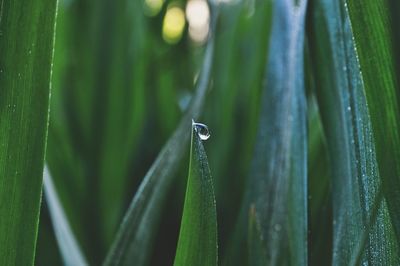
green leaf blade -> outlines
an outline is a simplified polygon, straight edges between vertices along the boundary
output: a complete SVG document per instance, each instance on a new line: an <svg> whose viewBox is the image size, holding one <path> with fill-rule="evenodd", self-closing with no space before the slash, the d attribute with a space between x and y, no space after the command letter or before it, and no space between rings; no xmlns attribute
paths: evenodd
<svg viewBox="0 0 400 266"><path fill-rule="evenodd" d="M188 180L179 238L174 265L176 266L191 265L217 265L217 223L215 197L214 193L213 182L208 164L207 156L204 149L202 142L198 134L192 124L192 135L189 170Z"/></svg>
<svg viewBox="0 0 400 266"><path fill-rule="evenodd" d="M377 159L385 196L388 205L389 211L396 234L398 243L400 243L400 166L400 126L399 103L400 99L398 81L396 77L395 68L393 44L391 27L395 28L397 26L391 25L388 1L361 3L357 1L346 0L351 23L351 28L354 35L355 46L362 74L363 81L365 85L365 91L371 118L371 122L374 133L374 137L377 143L376 147Z"/></svg>
<svg viewBox="0 0 400 266"><path fill-rule="evenodd" d="M314 1L310 14L312 13L309 36L313 54L318 101L321 112L332 168L333 239L332 265L352 265L356 262L364 264L369 262L374 265L384 262L389 265L398 264L398 247L394 240L393 228L390 221L386 202L380 200L379 192L381 184L380 179L379 155L374 151L380 144L375 135L370 114L371 110L365 95L365 73L361 71L355 48L354 37L350 27L350 19L344 4L330 1ZM374 20L375 16L368 19Z"/></svg>
<svg viewBox="0 0 400 266"><path fill-rule="evenodd" d="M32 265L34 260L41 196L42 180L47 132L51 69L53 54L54 33L57 1L16 1L2 0L0 6L0 129L0 265Z"/></svg>
<svg viewBox="0 0 400 266"><path fill-rule="evenodd" d="M296 4L292 1L275 1L273 8L272 30L263 95L255 153L247 190L241 215L247 218L250 206L254 204L258 212L262 236L266 245L265 249L267 264L272 265L290 264L299 265L307 265L308 258L307 241L307 140L306 105L303 60L305 20L307 1L300 1Z"/></svg>
<svg viewBox="0 0 400 266"><path fill-rule="evenodd" d="M48 205L52 222L58 245L65 265L70 265L83 266L88 264L78 243L72 230L58 195L48 168L49 167L45 166L44 173L44 192L47 204Z"/></svg>

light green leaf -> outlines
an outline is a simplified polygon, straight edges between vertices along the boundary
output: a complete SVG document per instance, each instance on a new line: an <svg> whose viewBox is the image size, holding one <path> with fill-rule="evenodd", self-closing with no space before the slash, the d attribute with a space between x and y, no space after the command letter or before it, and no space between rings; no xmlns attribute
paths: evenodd
<svg viewBox="0 0 400 266"><path fill-rule="evenodd" d="M38 0L26 1L2 0L0 4L0 218L0 265L33 265L37 233L41 195L41 191L48 117L50 83L57 1Z"/></svg>
<svg viewBox="0 0 400 266"><path fill-rule="evenodd" d="M201 140L199 136L201 132L197 125L193 121L192 126L192 134L190 154L190 161L188 179L184 206L179 237L174 265L179 266L189 265L198 266L206 265L211 266L216 266L218 260L217 223L215 198L214 194L213 181L208 164L208 160Z"/></svg>
<svg viewBox="0 0 400 266"><path fill-rule="evenodd" d="M55 188L49 171L46 165L44 171L44 189L46 201L48 206L54 230L58 245L62 255L65 265L70 266L77 266L88 265L85 258L73 233Z"/></svg>
<svg viewBox="0 0 400 266"><path fill-rule="evenodd" d="M366 73L360 71L360 67L354 45L349 17L343 3L326 0L312 2L309 37L317 89L318 102L329 151L332 174L333 238L332 265L349 265L357 261L374 265L384 262L389 265L398 264L397 245L393 238L393 230L389 218L386 203L379 200L378 193L380 186L378 166L374 147L380 147L380 142L375 139L375 131L372 132L370 110L365 95L365 84L364 80ZM369 16L368 20L375 20L374 16ZM366 231L368 237L364 237Z"/></svg>
<svg viewBox="0 0 400 266"><path fill-rule="evenodd" d="M146 265L151 248L151 245L156 233L156 229L159 223L162 207L177 170L179 163L183 156L185 151L185 146L189 142L190 134L187 130L187 126L190 125L192 117L197 119L201 111L205 98L210 78L214 46L214 37L211 35L207 45L204 57L203 67L197 83L196 93L194 94L188 110L180 122L174 133L165 145L144 178L127 211L111 248L104 263L106 265ZM211 34L214 33L216 20L218 13L217 7L212 7L212 13Z"/></svg>

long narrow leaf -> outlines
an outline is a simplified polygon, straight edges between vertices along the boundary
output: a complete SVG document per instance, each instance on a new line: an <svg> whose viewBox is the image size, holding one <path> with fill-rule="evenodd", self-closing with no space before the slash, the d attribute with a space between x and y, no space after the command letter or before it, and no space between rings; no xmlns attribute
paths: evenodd
<svg viewBox="0 0 400 266"><path fill-rule="evenodd" d="M358 260L364 263L380 264L383 260L386 264L397 264L397 248L387 210L386 203L379 201L378 193L380 185L375 150L375 143L378 147L380 142L375 142L368 108L364 90L363 76L366 74L359 71L360 67L356 54L348 15L342 3L325 0L312 2L309 37L313 55L318 100L329 151L332 168L333 240L333 250L332 265L346 265ZM366 232L368 237L364 237Z"/></svg>
<svg viewBox="0 0 400 266"><path fill-rule="evenodd" d="M22 1L2 0L0 4L0 218L0 265L33 265L38 224L47 128L51 71L57 1L45 0Z"/></svg>
<svg viewBox="0 0 400 266"><path fill-rule="evenodd" d="M185 150L184 148L190 139L190 134L187 130L187 126L191 124L191 119L198 117L202 108L209 82L214 46L213 36L212 35L206 48L202 72L197 84L196 92L190 104L190 108L182 119L179 125L158 156L144 178L129 207L120 227L109 253L108 253L105 261L105 265L145 265L147 262L151 244L154 237L159 220L162 206L177 169L178 164L183 156ZM211 27L211 34L215 33L214 32L218 9L214 5Z"/></svg>
<svg viewBox="0 0 400 266"><path fill-rule="evenodd" d="M400 99L398 81L395 75L395 66L394 59L396 54L393 52L392 27L398 27L390 24L390 13L388 1L366 2L362 2L350 0L346 0L351 21L351 26L360 67L370 114L373 131L373 135L376 142L376 151L379 171L383 184L384 192L389 211L399 244L400 242L400 139L400 116L399 101Z"/></svg>
<svg viewBox="0 0 400 266"><path fill-rule="evenodd" d="M270 43L265 86L263 94L258 133L255 154L246 196L241 214L243 224L243 216L247 220L250 207L252 203L258 211L261 229L261 237L265 240L266 247L267 265L291 264L296 265L307 265L307 173L306 104L303 75L303 56L306 1L293 1L285 0L274 2L271 39ZM245 228L249 227L241 225Z"/></svg>
<svg viewBox="0 0 400 266"><path fill-rule="evenodd" d="M47 205L49 206L50 215L52 220L53 226L57 240L65 265L76 266L89 265L86 261L75 237L72 231L65 213L58 196L51 177L49 170L47 166L45 166L44 173L44 190L46 198Z"/></svg>
<svg viewBox="0 0 400 266"><path fill-rule="evenodd" d="M272 265L287 263L295 265L307 265L307 175L306 102L303 76L305 17L307 1L275 1L272 33L266 79L266 85L263 97L264 103L261 112L260 126L258 138L260 142L256 150L253 172L254 177L253 188L256 196L255 201L256 207L260 214L260 221L267 247L267 261Z"/></svg>
<svg viewBox="0 0 400 266"><path fill-rule="evenodd" d="M208 164L208 160L203 145L196 128L196 124L192 123L191 145L189 171L184 207L178 243L174 265L179 266L191 265L196 266L208 265L213 266L217 266L217 227L216 206L214 193L213 182Z"/></svg>

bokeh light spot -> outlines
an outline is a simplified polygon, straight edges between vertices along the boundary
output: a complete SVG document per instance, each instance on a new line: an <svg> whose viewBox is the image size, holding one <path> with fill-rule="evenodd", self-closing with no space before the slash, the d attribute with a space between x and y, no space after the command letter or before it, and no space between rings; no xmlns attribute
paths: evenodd
<svg viewBox="0 0 400 266"><path fill-rule="evenodd" d="M157 15L161 10L164 3L164 0L145 0L144 3L144 13L148 16L153 17Z"/></svg>
<svg viewBox="0 0 400 266"><path fill-rule="evenodd" d="M166 13L164 18L162 32L163 38L166 42L170 44L174 44L178 42L181 38L183 33L186 21L185 22L185 17L184 12L181 8L177 6L174 6L170 8L169 7Z"/></svg>
<svg viewBox="0 0 400 266"><path fill-rule="evenodd" d="M189 27L189 35L192 40L196 43L201 43L205 42L208 36L209 31L210 15L210 11L207 2L204 0L191 0L187 3L186 10L186 16L188 21Z"/></svg>

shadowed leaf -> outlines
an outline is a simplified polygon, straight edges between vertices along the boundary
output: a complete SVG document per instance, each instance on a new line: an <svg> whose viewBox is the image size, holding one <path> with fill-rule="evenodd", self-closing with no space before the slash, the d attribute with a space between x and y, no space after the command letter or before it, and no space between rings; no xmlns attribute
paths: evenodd
<svg viewBox="0 0 400 266"><path fill-rule="evenodd" d="M47 205L49 206L49 210L58 245L62 255L65 265L72 266L76 266L89 265L86 261L75 237L70 226L67 218L58 196L52 180L52 178L46 165L45 167L44 172L44 189Z"/></svg>

